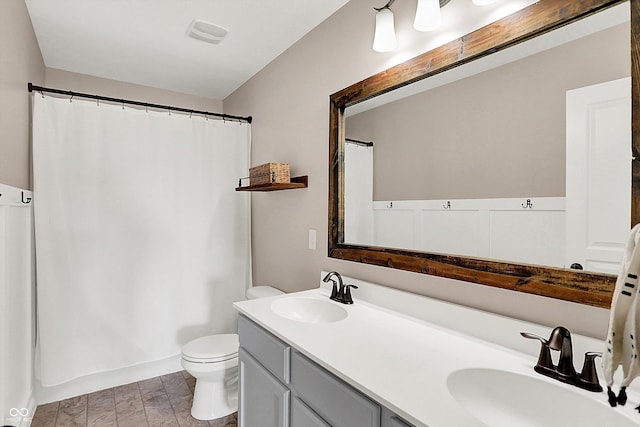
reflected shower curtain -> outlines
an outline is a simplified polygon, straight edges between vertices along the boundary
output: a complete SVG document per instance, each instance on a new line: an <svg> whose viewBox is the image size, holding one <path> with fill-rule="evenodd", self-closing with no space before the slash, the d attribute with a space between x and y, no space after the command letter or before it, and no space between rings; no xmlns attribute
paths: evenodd
<svg viewBox="0 0 640 427"><path fill-rule="evenodd" d="M235 331L235 318L232 302L242 300L250 281L250 199L247 193L234 192L238 177L245 176L249 166L250 146L250 126L244 123L226 122L163 112L149 112L117 106L35 95L33 125L34 199L37 266L38 360L37 370L43 386L52 386L86 375L156 361L179 354L182 344L199 336Z"/></svg>
<svg viewBox="0 0 640 427"><path fill-rule="evenodd" d="M374 245L374 222L373 199L373 146L364 146L352 143L346 143L344 159L344 189L345 193L344 198L345 202L344 211L345 215L344 234L344 241L348 243Z"/></svg>

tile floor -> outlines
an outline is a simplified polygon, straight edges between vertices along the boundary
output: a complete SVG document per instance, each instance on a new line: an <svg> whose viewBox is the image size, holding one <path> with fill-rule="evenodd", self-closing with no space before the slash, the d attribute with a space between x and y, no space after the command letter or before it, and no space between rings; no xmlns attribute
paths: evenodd
<svg viewBox="0 0 640 427"><path fill-rule="evenodd" d="M175 373L60 401L38 406L31 424L32 427L184 427L237 427L237 415L233 414L220 419L209 421L199 421L190 416L190 411L195 383L195 379L185 372L181 371Z"/></svg>

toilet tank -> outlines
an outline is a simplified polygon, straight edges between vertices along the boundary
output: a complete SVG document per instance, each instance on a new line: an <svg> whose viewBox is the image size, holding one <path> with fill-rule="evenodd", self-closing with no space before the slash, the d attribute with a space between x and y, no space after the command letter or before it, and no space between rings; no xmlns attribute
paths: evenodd
<svg viewBox="0 0 640 427"><path fill-rule="evenodd" d="M270 297L284 294L284 292L270 286L255 286L247 289L246 296L248 300Z"/></svg>

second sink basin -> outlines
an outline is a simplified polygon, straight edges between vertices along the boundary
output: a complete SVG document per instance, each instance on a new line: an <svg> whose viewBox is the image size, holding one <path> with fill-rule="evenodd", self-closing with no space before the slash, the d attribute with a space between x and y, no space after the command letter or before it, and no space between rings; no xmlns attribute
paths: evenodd
<svg viewBox="0 0 640 427"><path fill-rule="evenodd" d="M271 310L278 315L288 319L308 323L326 323L339 321L347 317L348 313L344 308L333 302L318 299L302 297L291 297L287 298L282 298L275 301L271 304Z"/></svg>
<svg viewBox="0 0 640 427"><path fill-rule="evenodd" d="M574 426L589 427L615 426L620 427L636 427L639 425L620 413L620 408L611 408L606 401L606 395L594 393L594 399L584 395L584 391L568 389L569 386L557 385L542 379L505 371L478 368L459 370L448 376L447 385L450 393L462 407L478 420L489 426L530 427Z"/></svg>

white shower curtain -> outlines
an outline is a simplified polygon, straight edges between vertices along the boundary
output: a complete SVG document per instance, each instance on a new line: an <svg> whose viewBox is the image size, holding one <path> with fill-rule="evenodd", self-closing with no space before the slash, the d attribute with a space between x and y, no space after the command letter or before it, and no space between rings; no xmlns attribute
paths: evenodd
<svg viewBox="0 0 640 427"><path fill-rule="evenodd" d="M346 143L344 159L344 189L345 193L344 198L345 203L344 240L347 243L374 245L374 222L373 199L373 146L365 146L353 143Z"/></svg>
<svg viewBox="0 0 640 427"><path fill-rule="evenodd" d="M208 334L235 331L235 318L231 303L242 299L251 280L250 263L250 199L247 193L234 192L238 178L247 174L250 152L250 126L244 123L210 120L200 117L139 110L93 102L45 97L34 95L33 136L34 209L36 232L38 333L38 374L43 386L52 386L89 374L133 366L177 355L185 341Z"/></svg>

